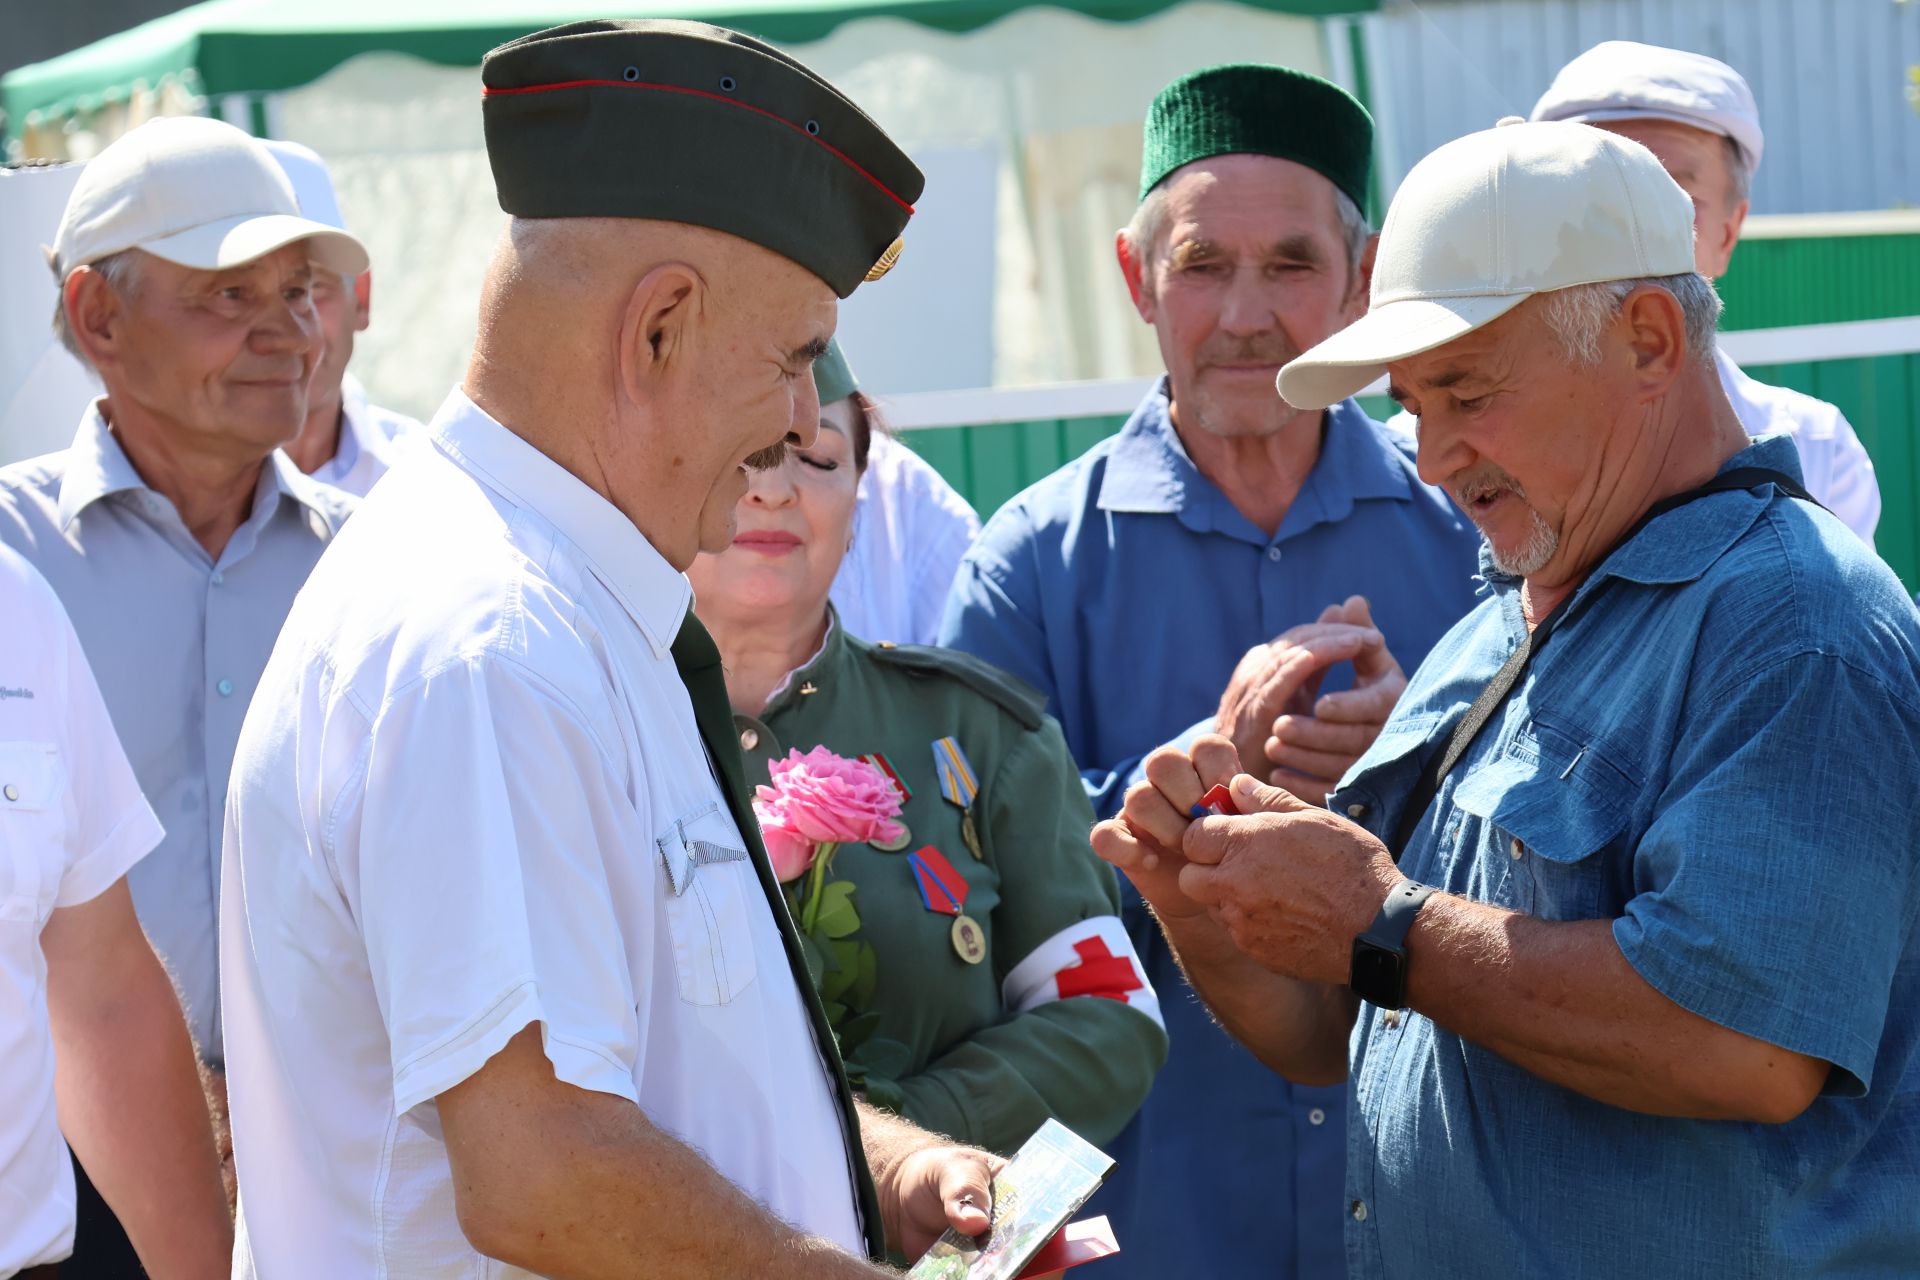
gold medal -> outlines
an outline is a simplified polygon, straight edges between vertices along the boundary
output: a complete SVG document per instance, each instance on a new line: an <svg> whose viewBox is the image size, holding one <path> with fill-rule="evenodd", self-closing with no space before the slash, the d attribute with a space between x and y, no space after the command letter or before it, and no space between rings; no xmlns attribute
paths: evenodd
<svg viewBox="0 0 1920 1280"><path fill-rule="evenodd" d="M982 962L986 955L986 946L981 926L972 918L964 913L955 918L951 930L952 944L957 955L968 964L976 965Z"/></svg>
<svg viewBox="0 0 1920 1280"><path fill-rule="evenodd" d="M869 846L880 853L897 853L907 848L912 839L911 831L904 822L894 819L900 830L899 836L892 840L883 840L877 839L869 841Z"/></svg>

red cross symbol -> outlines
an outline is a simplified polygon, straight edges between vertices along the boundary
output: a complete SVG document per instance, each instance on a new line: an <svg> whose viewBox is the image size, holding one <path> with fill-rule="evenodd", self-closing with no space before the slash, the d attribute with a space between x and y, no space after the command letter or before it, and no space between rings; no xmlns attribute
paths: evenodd
<svg viewBox="0 0 1920 1280"><path fill-rule="evenodd" d="M1081 962L1062 970L1055 976L1061 999L1085 995L1126 1001L1126 992L1144 988L1131 958L1113 955L1103 938L1094 937L1075 944L1074 949Z"/></svg>

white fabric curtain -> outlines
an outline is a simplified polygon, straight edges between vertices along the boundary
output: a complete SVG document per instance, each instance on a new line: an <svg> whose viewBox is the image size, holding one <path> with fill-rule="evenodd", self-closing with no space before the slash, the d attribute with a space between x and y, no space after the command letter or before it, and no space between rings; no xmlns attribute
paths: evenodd
<svg viewBox="0 0 1920 1280"><path fill-rule="evenodd" d="M1112 238L1136 205L1141 119L1158 88L1185 71L1224 61L1265 60L1326 74L1320 27L1314 20L1197 0L1146 21L1115 25L1050 8L1029 9L976 32L953 36L894 19L859 20L792 52L846 91L918 159L930 178L898 267L881 283L861 289L843 308L840 329L863 382L881 393L1146 375L1160 368L1151 333L1135 316L1113 261ZM375 265L373 321L353 364L378 401L415 414L428 414L458 377L470 344L481 274L504 219L495 203L482 140L477 69L438 67L398 55L367 55L269 104L273 132L312 146L329 161L349 225L366 242ZM608 164L645 164L641 149Z"/></svg>

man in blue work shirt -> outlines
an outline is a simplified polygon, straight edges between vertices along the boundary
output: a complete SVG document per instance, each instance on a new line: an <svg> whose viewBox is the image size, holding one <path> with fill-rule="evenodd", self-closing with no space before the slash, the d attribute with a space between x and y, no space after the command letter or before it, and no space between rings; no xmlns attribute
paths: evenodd
<svg viewBox="0 0 1920 1280"><path fill-rule="evenodd" d="M1318 801L1372 739L1405 683L1394 655L1416 662L1472 603L1476 535L1445 497L1419 483L1408 451L1349 399L1324 412L1295 413L1272 392L1279 366L1356 318L1365 307L1373 248L1362 211L1372 127L1365 110L1335 85L1285 68L1246 65L1205 69L1172 84L1155 99L1146 126L1140 207L1116 249L1141 318L1154 325L1168 372L1119 435L1012 500L989 524L961 567L941 642L980 655L1040 687L1065 731L1098 814L1114 813L1147 752L1200 726L1232 737L1247 768ZM1127 924L1166 1003L1171 1057L1141 1113L1112 1147L1119 1166L1093 1206L1113 1216L1127 1241L1113 1276L1313 1277L1339 1276L1344 1090L1297 1087L1278 1079L1219 1030L1186 991L1172 956L1138 899L1129 894Z"/></svg>
<svg viewBox="0 0 1920 1280"><path fill-rule="evenodd" d="M1296 1079L1352 1078L1345 1209L1348 1273L1357 1280L1653 1275L1724 1280L1763 1276L1911 1275L1920 1256L1920 875L1911 798L1920 782L1920 622L1893 572L1804 490L1791 437L1749 439L1714 367L1718 296L1693 263L1692 202L1641 144L1581 124L1517 123L1447 143L1409 173L1384 224L1369 315L1286 366L1279 387L1294 405L1328 404L1387 371L1397 399L1420 419L1420 473L1447 487L1484 533L1487 598L1433 649L1376 742L1321 810L1240 773L1234 745L1218 736L1152 754L1119 819L1097 826L1092 843L1144 893L1208 1006L1265 1062ZM1187 820L1188 805L1222 781L1239 816Z"/></svg>

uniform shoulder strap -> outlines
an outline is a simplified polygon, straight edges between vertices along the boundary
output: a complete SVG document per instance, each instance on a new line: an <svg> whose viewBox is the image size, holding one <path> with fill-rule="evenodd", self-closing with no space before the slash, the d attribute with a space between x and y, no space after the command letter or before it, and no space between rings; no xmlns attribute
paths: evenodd
<svg viewBox="0 0 1920 1280"><path fill-rule="evenodd" d="M873 660L923 678L944 677L955 680L997 704L1027 730L1039 729L1043 722L1046 706L1044 696L1023 681L975 656L946 648L880 642L864 646Z"/></svg>

